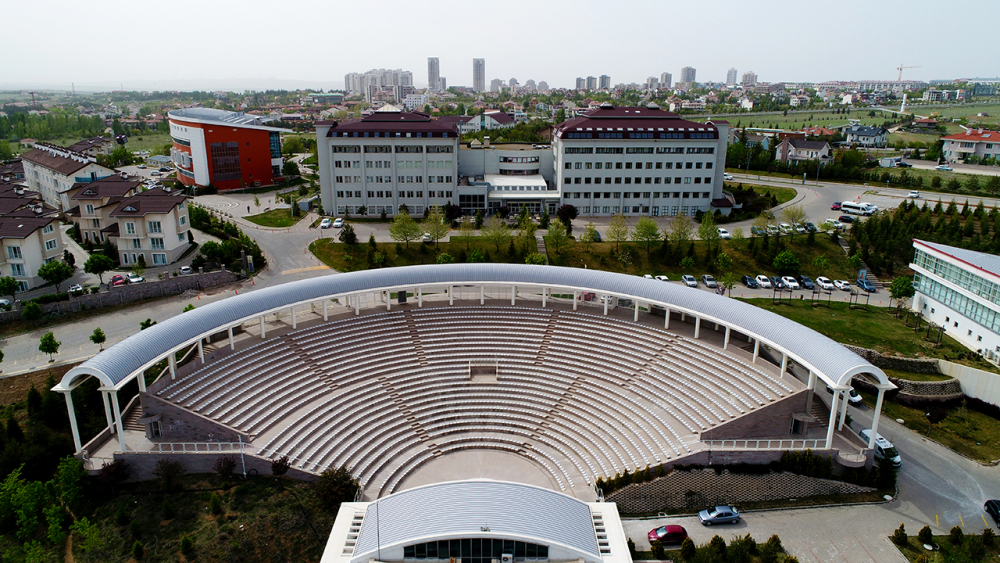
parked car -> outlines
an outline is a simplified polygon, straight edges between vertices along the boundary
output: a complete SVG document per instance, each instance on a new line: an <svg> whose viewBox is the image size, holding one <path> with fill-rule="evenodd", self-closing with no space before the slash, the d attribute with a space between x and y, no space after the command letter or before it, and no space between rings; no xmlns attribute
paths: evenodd
<svg viewBox="0 0 1000 563"><path fill-rule="evenodd" d="M908 193L907 197L910 198L920 198L921 196L919 191L913 190Z"/></svg>
<svg viewBox="0 0 1000 563"><path fill-rule="evenodd" d="M701 511L698 516L701 523L706 526L710 526L714 524L719 524L730 523L735 524L739 522L740 516L739 511L734 507L726 505L717 506Z"/></svg>
<svg viewBox="0 0 1000 563"><path fill-rule="evenodd" d="M718 232L720 239L729 240L731 240L731 235L727 229L723 228L718 228Z"/></svg>
<svg viewBox="0 0 1000 563"><path fill-rule="evenodd" d="M857 282L858 287L869 293L877 292L877 289L875 285L867 279L859 278Z"/></svg>
<svg viewBox="0 0 1000 563"><path fill-rule="evenodd" d="M118 286L126 284L125 278L121 275L116 275L111 278L109 283L113 286Z"/></svg>
<svg viewBox="0 0 1000 563"><path fill-rule="evenodd" d="M848 224L855 222L855 218L849 215L842 215L838 217L838 219L841 223Z"/></svg>
<svg viewBox="0 0 1000 563"><path fill-rule="evenodd" d="M321 229L327 229L332 227L332 220L329 218L324 218L320 223L320 225L319 225Z"/></svg>
<svg viewBox="0 0 1000 563"><path fill-rule="evenodd" d="M188 266L181 266L179 270L181 276L182 275L188 275L193 273L192 267Z"/></svg>
<svg viewBox="0 0 1000 563"><path fill-rule="evenodd" d="M748 275L743 275L741 279L741 283L746 287L750 289L756 289L760 287L757 281L752 277Z"/></svg>
<svg viewBox="0 0 1000 563"><path fill-rule="evenodd" d="M781 233L788 234L790 234L794 232L793 226L788 223L780 223L778 227Z"/></svg>
<svg viewBox="0 0 1000 563"><path fill-rule="evenodd" d="M848 391L848 397L847 399L850 405L856 405L862 403L863 401L862 397L851 387ZM827 384L827 392L833 394L833 389ZM840 396L843 398L843 395Z"/></svg>
<svg viewBox="0 0 1000 563"><path fill-rule="evenodd" d="M595 230L592 235L592 242L602 242L602 240L600 232Z"/></svg>
<svg viewBox="0 0 1000 563"><path fill-rule="evenodd" d="M160 167L158 170L161 172L171 172L172 170L171 168L164 166L165 167Z"/></svg>
<svg viewBox="0 0 1000 563"><path fill-rule="evenodd" d="M796 233L802 234L806 234L807 230L805 226L798 224L794 224L793 227Z"/></svg>
<svg viewBox="0 0 1000 563"><path fill-rule="evenodd" d="M733 181L734 179L734 178L731 174L727 173L724 172L724 180L729 181Z"/></svg>
<svg viewBox="0 0 1000 563"><path fill-rule="evenodd" d="M835 286L831 280L826 277L821 276L816 278L815 283L821 288L825 290L833 290Z"/></svg>
<svg viewBox="0 0 1000 563"><path fill-rule="evenodd" d="M333 228L342 228L344 225L344 221L342 218L338 218L333 221Z"/></svg>
<svg viewBox="0 0 1000 563"><path fill-rule="evenodd" d="M844 291L851 291L851 286L849 281L843 280L834 280L833 285L838 289Z"/></svg>
<svg viewBox="0 0 1000 563"><path fill-rule="evenodd" d="M815 285L811 278L805 275L800 275L796 278L802 288L805 289L811 290L815 288Z"/></svg>
<svg viewBox="0 0 1000 563"><path fill-rule="evenodd" d="M145 281L146 280L142 277L135 274L129 274L127 278L129 284L130 283L141 283Z"/></svg>
<svg viewBox="0 0 1000 563"><path fill-rule="evenodd" d="M933 169L940 171L953 171L953 168L945 164L941 164L937 166Z"/></svg>
<svg viewBox="0 0 1000 563"><path fill-rule="evenodd" d="M587 292L580 294L578 297L579 300L588 301L592 301L596 298L596 294L593 292Z"/></svg>
<svg viewBox="0 0 1000 563"><path fill-rule="evenodd" d="M83 291L83 289L82 285L78 284L72 284L68 289L68 293L73 293L79 291ZM7 303L0 303L0 305L4 305L4 306L9 304L9 302Z"/></svg>
<svg viewBox="0 0 1000 563"><path fill-rule="evenodd" d="M771 283L773 288L781 289L785 289L786 287L779 276L771 276L768 278Z"/></svg>
<svg viewBox="0 0 1000 563"><path fill-rule="evenodd" d="M649 531L647 537L650 542L659 541L663 544L679 544L689 537L686 531L682 526L676 525L665 525Z"/></svg>
<svg viewBox="0 0 1000 563"><path fill-rule="evenodd" d="M811 222L806 222L804 226L804 227L807 232L814 232L814 233L818 231L818 228Z"/></svg>
<svg viewBox="0 0 1000 563"><path fill-rule="evenodd" d="M10 300L6 299L0 299L0 306L5 307L11 306L9 305L11 304Z"/></svg>
<svg viewBox="0 0 1000 563"><path fill-rule="evenodd" d="M658 275L653 278L659 281L666 282L670 281L668 277L664 275Z"/></svg>
<svg viewBox="0 0 1000 563"><path fill-rule="evenodd" d="M886 460L897 468L901 466L901 458L898 451L892 443L876 432L875 437L875 458L881 460ZM863 441L867 444L871 438L871 428L862 430L859 434Z"/></svg>
<svg viewBox="0 0 1000 563"><path fill-rule="evenodd" d="M835 201L831 206L830 210L840 210L841 206L841 202L837 201Z"/></svg>
<svg viewBox="0 0 1000 563"><path fill-rule="evenodd" d="M793 277L789 276L785 276L780 278L782 283L789 289L795 290L800 289L799 282Z"/></svg>
<svg viewBox="0 0 1000 563"><path fill-rule="evenodd" d="M694 276L688 275L682 275L682 281L686 286L694 288L698 286L698 282Z"/></svg>
<svg viewBox="0 0 1000 563"><path fill-rule="evenodd" d="M754 279L758 284L760 288L769 289L773 287L771 282L769 278L763 275L759 275Z"/></svg>
<svg viewBox="0 0 1000 563"><path fill-rule="evenodd" d="M650 280L654 279L652 275L650 274L646 274L642 276L644 277L642 278L646 279L650 279Z"/></svg>
<svg viewBox="0 0 1000 563"><path fill-rule="evenodd" d="M148 167L144 164L140 164L136 167L139 169L145 169Z"/></svg>
<svg viewBox="0 0 1000 563"><path fill-rule="evenodd" d="M826 220L823 224L824 228L828 230L833 229L843 229L843 224L839 221L835 219L831 218Z"/></svg>
<svg viewBox="0 0 1000 563"><path fill-rule="evenodd" d="M771 235L779 235L780 233L778 226L774 225L768 225L766 228L768 234Z"/></svg>
<svg viewBox="0 0 1000 563"><path fill-rule="evenodd" d="M751 234L754 236L762 236L766 233L765 229L757 226L752 226L751 229Z"/></svg>
<svg viewBox="0 0 1000 563"><path fill-rule="evenodd" d="M150 173L152 177L153 176L157 177L162 176L162 172L161 172L157 170L155 171L153 171Z"/></svg>
<svg viewBox="0 0 1000 563"><path fill-rule="evenodd" d="M423 242L432 242L432 238L430 234L431 233L424 233L422 238Z"/></svg>
<svg viewBox="0 0 1000 563"><path fill-rule="evenodd" d="M993 519L996 524L1000 527L1000 500L991 499L986 501L984 505L984 509Z"/></svg>
<svg viewBox="0 0 1000 563"><path fill-rule="evenodd" d="M895 163L895 166L899 168L911 168L914 166L913 165L907 162L903 161L899 161Z"/></svg>
<svg viewBox="0 0 1000 563"><path fill-rule="evenodd" d="M715 279L712 275L706 274L702 276L702 281L706 287L714 289L719 287Z"/></svg>

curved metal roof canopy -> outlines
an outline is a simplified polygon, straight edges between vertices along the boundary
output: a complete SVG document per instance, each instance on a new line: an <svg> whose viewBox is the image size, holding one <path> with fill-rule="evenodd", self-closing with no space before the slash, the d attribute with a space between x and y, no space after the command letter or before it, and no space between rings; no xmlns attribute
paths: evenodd
<svg viewBox="0 0 1000 563"><path fill-rule="evenodd" d="M629 297L645 303L657 304L701 318L703 322L717 322L774 346L830 384L839 386L848 385L853 375L868 373L889 389L894 387L881 370L835 341L795 322L760 308L712 293L631 275L566 267L478 263L473 264L423 265L336 274L274 286L225 299L167 319L107 349L67 373L57 389L68 389L87 376L97 376L106 388L117 387L180 347L195 343L198 339L259 316L296 305L347 294L420 287L472 284L488 284L569 288Z"/></svg>
<svg viewBox="0 0 1000 563"><path fill-rule="evenodd" d="M398 492L378 500L368 505L351 561L366 561L375 556L379 548L386 550L412 544L442 539L494 537L562 547L568 552L587 561L602 561L590 508L586 503L558 492L523 484L486 480L474 480L434 484Z"/></svg>

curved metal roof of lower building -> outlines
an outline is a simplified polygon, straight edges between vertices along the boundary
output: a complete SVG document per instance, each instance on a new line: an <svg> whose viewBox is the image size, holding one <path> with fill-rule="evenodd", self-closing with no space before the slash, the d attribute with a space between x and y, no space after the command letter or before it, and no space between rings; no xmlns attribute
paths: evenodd
<svg viewBox="0 0 1000 563"><path fill-rule="evenodd" d="M661 304L731 326L753 337L758 337L785 351L800 364L837 385L849 384L851 375L871 373L884 385L892 385L881 370L835 341L811 329L761 308L713 293L635 276L595 270L547 266L480 263L474 264L423 265L334 274L270 287L231 297L170 318L134 335L98 354L67 373L60 384L62 389L72 386L77 379L90 375L98 377L107 388L117 386L179 347L195 342L199 335L206 336L240 321L295 305L334 296L380 289L443 285L485 284L556 286L631 297L641 301Z"/></svg>
<svg viewBox="0 0 1000 563"><path fill-rule="evenodd" d="M486 480L473 480L434 484L398 492L373 502L367 509L352 557L353 561L365 561L376 556L377 550L434 540L467 537L495 537L564 547L589 561L601 561L601 556L590 508L586 503L558 492L523 484Z"/></svg>

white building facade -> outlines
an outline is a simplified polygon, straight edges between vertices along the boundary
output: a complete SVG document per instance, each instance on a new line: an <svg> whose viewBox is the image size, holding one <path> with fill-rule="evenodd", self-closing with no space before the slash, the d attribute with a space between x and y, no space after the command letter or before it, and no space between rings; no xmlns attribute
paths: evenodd
<svg viewBox="0 0 1000 563"><path fill-rule="evenodd" d="M978 352L995 363L1000 363L1000 257L992 255L914 239L915 254L910 267L915 273L913 284L916 292L912 302L912 310L922 314L924 319L944 328L944 332L970 349Z"/></svg>
<svg viewBox="0 0 1000 563"><path fill-rule="evenodd" d="M75 184L91 182L114 174L113 170L97 164L96 157L87 154L79 153L57 146L38 142L32 150L22 155L26 183L28 188L39 193L46 204L64 211L69 211L72 207L70 191Z"/></svg>

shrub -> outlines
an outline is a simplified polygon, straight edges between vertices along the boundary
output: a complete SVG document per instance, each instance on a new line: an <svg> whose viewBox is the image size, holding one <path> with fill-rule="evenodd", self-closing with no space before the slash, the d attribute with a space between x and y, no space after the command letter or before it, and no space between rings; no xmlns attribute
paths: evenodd
<svg viewBox="0 0 1000 563"><path fill-rule="evenodd" d="M137 538L141 536L143 532L143 527L141 523L137 520L132 520L129 525L129 531L132 537Z"/></svg>
<svg viewBox="0 0 1000 563"><path fill-rule="evenodd" d="M904 525L902 522L900 526L895 530L890 538L895 544L901 546L906 545L908 540Z"/></svg>
<svg viewBox="0 0 1000 563"><path fill-rule="evenodd" d="M923 544L933 545L933 535L932 531L929 526L925 526L919 530L918 535L918 540Z"/></svg>
<svg viewBox="0 0 1000 563"><path fill-rule="evenodd" d="M693 560L696 555L696 547L692 539L690 537L684 539L680 547L680 555L685 561L689 561Z"/></svg>
<svg viewBox="0 0 1000 563"><path fill-rule="evenodd" d="M635 542L630 538L628 538L627 543L628 548L629 550L630 556L634 561L636 557L636 549Z"/></svg>
<svg viewBox="0 0 1000 563"><path fill-rule="evenodd" d="M183 554L188 555L193 552L194 548L194 544L190 537L186 534L184 534L181 539L180 545L180 549Z"/></svg>
<svg viewBox="0 0 1000 563"><path fill-rule="evenodd" d="M170 503L169 499L165 499L162 505L162 512L164 520L171 520L177 516L177 511L175 506L171 503Z"/></svg>
<svg viewBox="0 0 1000 563"><path fill-rule="evenodd" d="M970 560L975 562L980 561L986 556L986 549L983 544L980 536L970 536L965 542L967 552Z"/></svg>
<svg viewBox="0 0 1000 563"><path fill-rule="evenodd" d="M221 499L216 493L211 493L209 500L209 509L212 514L217 515L222 512L222 504Z"/></svg>
<svg viewBox="0 0 1000 563"><path fill-rule="evenodd" d="M161 479L164 487L168 490L172 489L177 478L185 473L186 471L182 464L178 461L166 459L160 459L153 470L153 474Z"/></svg>
<svg viewBox="0 0 1000 563"><path fill-rule="evenodd" d="M725 540L718 535L714 535L708 544L711 550L717 553L721 556L725 557L726 553L726 544Z"/></svg>
<svg viewBox="0 0 1000 563"><path fill-rule="evenodd" d="M348 469L343 466L336 469L329 469L323 472L314 487L316 494L327 509L334 513L338 512L341 502L352 502L360 487L358 480L354 478Z"/></svg>
<svg viewBox="0 0 1000 563"><path fill-rule="evenodd" d="M280 476L285 475L288 471L290 467L290 462L287 455L275 460L273 460L271 466L272 474L276 476Z"/></svg>
<svg viewBox="0 0 1000 563"><path fill-rule="evenodd" d="M927 555L923 554L921 554L916 558L915 563L930 563L930 560Z"/></svg>
<svg viewBox="0 0 1000 563"><path fill-rule="evenodd" d="M222 476L227 477L231 477L236 468L236 459L230 456L225 456L217 459L212 469Z"/></svg>
<svg viewBox="0 0 1000 563"><path fill-rule="evenodd" d="M962 544L964 539L964 532L960 526L954 526L950 531L949 535L949 539L950 543L957 546Z"/></svg>
<svg viewBox="0 0 1000 563"><path fill-rule="evenodd" d="M123 506L119 505L116 511L115 516L115 522L119 525L123 526L129 523L131 519L128 514L125 510Z"/></svg>
<svg viewBox="0 0 1000 563"><path fill-rule="evenodd" d="M41 306L37 303L32 301L26 304L22 310L22 318L26 320L36 320L42 317L42 313Z"/></svg>
<svg viewBox="0 0 1000 563"><path fill-rule="evenodd" d="M660 560L664 559L665 555L665 550L661 541L652 541L651 544L651 550L652 554L655 559Z"/></svg>
<svg viewBox="0 0 1000 563"><path fill-rule="evenodd" d="M139 560L143 558L144 554L144 545L139 541L134 541L132 548L132 555L134 559Z"/></svg>
<svg viewBox="0 0 1000 563"><path fill-rule="evenodd" d="M988 527L983 530L981 536L981 541L984 546L990 548L994 546L996 536L992 529Z"/></svg>

